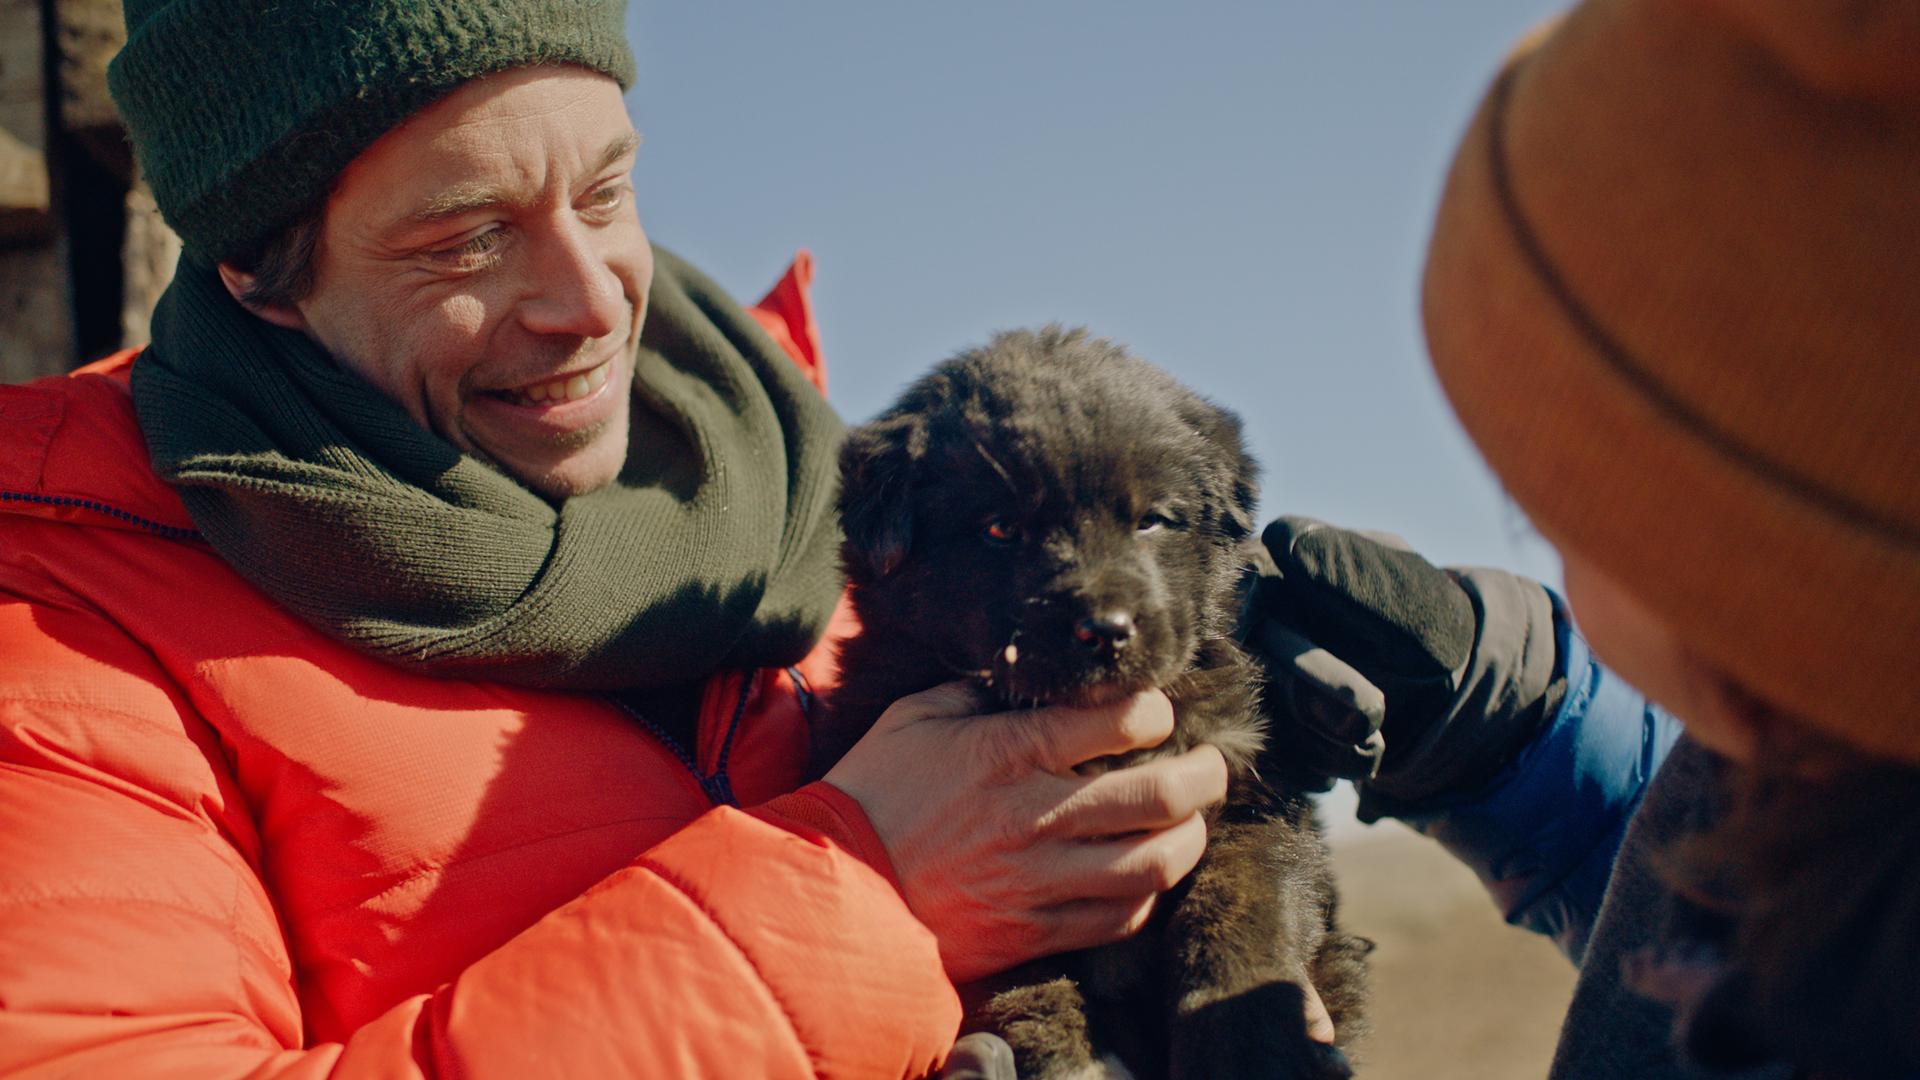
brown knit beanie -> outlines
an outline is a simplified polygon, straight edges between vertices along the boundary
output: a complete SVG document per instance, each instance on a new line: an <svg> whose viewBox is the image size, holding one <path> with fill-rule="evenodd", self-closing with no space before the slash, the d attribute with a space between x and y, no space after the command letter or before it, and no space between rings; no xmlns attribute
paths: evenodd
<svg viewBox="0 0 1920 1080"><path fill-rule="evenodd" d="M1920 764L1920 3L1893 0L1589 0L1512 60L1472 123L1453 166L1432 238L1422 304L1434 366L1463 423L1514 496L1555 544L1584 556L1672 626L1699 657L1756 695L1869 752Z"/></svg>
<svg viewBox="0 0 1920 1080"><path fill-rule="evenodd" d="M576 65L604 73L626 88L636 74L623 27L625 0L166 0L125 0L128 42L108 67L108 81L160 210L188 247L212 259L227 259L258 245L324 198L341 169L387 130L470 79L515 67L548 64Z"/></svg>

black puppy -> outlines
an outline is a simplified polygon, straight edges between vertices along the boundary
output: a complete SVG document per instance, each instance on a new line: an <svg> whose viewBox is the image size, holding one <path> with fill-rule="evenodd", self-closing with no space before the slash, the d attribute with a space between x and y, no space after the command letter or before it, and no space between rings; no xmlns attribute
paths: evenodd
<svg viewBox="0 0 1920 1080"><path fill-rule="evenodd" d="M1307 798L1252 769L1263 742L1255 666L1233 642L1243 543L1251 532L1256 478L1235 418L1111 343L1054 327L1005 334L936 368L882 417L852 433L842 455L844 558L863 631L842 647L842 679L815 739L815 775L825 772L895 700L957 677L970 678L1006 707L1092 702L1158 687L1175 702L1176 733L1161 747L1112 761L1116 765L1212 743L1233 771L1229 799L1210 822L1208 849L1198 868L1162 901L1148 929L1126 942L1035 962L969 991L968 1029L996 1031L1013 1045L1022 1078L1094 1075L1116 1061L1135 1076L1332 1078L1351 1075L1344 1055L1306 1037L1302 985L1317 986L1344 1044L1360 1033L1367 942L1338 932L1328 859Z"/></svg>

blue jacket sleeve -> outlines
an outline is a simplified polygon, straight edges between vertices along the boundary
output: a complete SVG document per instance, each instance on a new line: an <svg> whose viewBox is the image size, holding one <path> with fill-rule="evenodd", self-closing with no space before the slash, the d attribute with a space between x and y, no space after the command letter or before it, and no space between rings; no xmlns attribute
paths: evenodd
<svg viewBox="0 0 1920 1080"><path fill-rule="evenodd" d="M1556 714L1527 747L1484 788L1470 796L1399 813L1401 820L1439 842L1479 874L1509 922L1551 937L1576 965L1580 962L1627 825L1655 771L1680 734L1679 723L1602 666L1572 627L1563 602L1554 596L1556 639L1568 690Z"/></svg>

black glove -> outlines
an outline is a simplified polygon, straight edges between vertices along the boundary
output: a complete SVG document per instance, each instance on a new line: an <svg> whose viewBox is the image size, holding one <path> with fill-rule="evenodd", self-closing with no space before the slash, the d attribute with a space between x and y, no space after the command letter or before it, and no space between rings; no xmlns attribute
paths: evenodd
<svg viewBox="0 0 1920 1080"><path fill-rule="evenodd" d="M1527 744L1564 697L1565 677L1557 665L1553 607L1543 587L1528 579L1494 570L1446 571L1381 537L1335 528L1306 518L1280 518L1264 531L1243 619L1243 640L1269 669L1267 708L1273 722L1261 767L1300 785L1324 791L1337 778L1353 779L1362 791L1362 817L1369 820L1444 794L1476 791Z"/></svg>

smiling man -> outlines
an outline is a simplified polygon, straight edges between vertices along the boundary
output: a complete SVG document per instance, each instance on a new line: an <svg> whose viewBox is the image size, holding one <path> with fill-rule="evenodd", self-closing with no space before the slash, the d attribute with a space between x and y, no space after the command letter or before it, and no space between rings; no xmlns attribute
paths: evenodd
<svg viewBox="0 0 1920 1080"><path fill-rule="evenodd" d="M951 983L1131 932L1201 853L1201 808L1224 795L1225 767L1216 750L1081 778L1076 764L1164 739L1172 710L1157 692L1093 708L979 716L973 698L953 686L901 701L823 782L803 786L808 709L832 671L829 629L842 591L832 504L840 424L821 397L803 263L751 312L645 237L633 207L634 133L621 97L634 72L617 0L128 1L128 43L109 74L145 172L187 251L155 315L151 347L0 394L0 1071L70 1075L869 1076L925 1074L948 1056L960 1013Z"/></svg>
<svg viewBox="0 0 1920 1080"><path fill-rule="evenodd" d="M626 456L632 365L653 271L652 256L632 208L631 172L638 143L615 81L579 68L522 68L469 83L410 118L347 164L334 186L312 250L311 285L301 296L252 303L252 311L273 324L304 333L405 408L417 424L554 499L589 492L612 482ZM236 299L247 299L259 285L256 276L228 263L219 272Z"/></svg>

